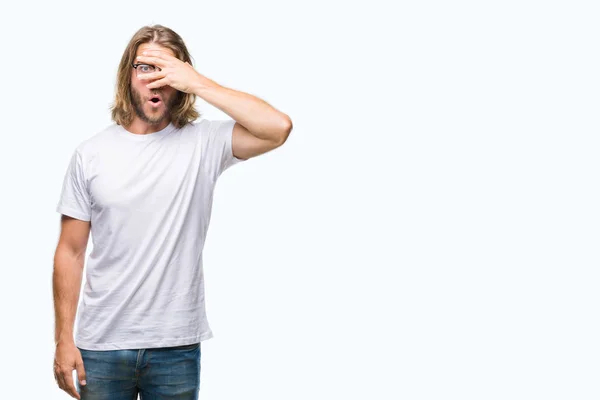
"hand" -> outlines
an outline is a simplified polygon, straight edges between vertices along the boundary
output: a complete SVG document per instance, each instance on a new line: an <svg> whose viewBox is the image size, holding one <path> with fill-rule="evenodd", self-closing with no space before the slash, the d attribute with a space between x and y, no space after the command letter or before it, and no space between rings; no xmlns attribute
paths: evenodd
<svg viewBox="0 0 600 400"><path fill-rule="evenodd" d="M59 342L56 347L54 363L54 376L60 388L76 399L80 399L80 395L77 391L72 378L72 373L75 368L77 371L77 376L81 385L85 385L86 376L81 353L73 342Z"/></svg>
<svg viewBox="0 0 600 400"><path fill-rule="evenodd" d="M203 77L188 62L184 62L166 53L159 50L148 50L141 53L144 55L136 57L135 62L153 65L159 67L160 71L138 75L138 79L145 80L156 80L146 85L149 89L158 88L167 85L186 93L190 93L194 90L202 85Z"/></svg>

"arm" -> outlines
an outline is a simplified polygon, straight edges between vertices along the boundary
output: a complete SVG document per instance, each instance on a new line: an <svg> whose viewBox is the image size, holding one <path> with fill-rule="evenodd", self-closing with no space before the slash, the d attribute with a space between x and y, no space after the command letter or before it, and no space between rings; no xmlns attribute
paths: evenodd
<svg viewBox="0 0 600 400"><path fill-rule="evenodd" d="M90 222L76 219L63 215L61 219L61 232L54 258L53 287L55 314L55 344L62 342L73 342L73 328L81 284L84 261L90 229Z"/></svg>
<svg viewBox="0 0 600 400"><path fill-rule="evenodd" d="M292 129L292 123L290 118L261 99L249 94L224 87L200 75L202 78L194 90L195 94L224 112L236 121L233 131L232 148L234 156L241 159L247 159L270 151L282 145L287 139Z"/></svg>
<svg viewBox="0 0 600 400"><path fill-rule="evenodd" d="M151 89L168 85L180 91L187 93L192 93L218 108L236 121L233 132L232 145L234 156L241 159L247 159L264 153L280 146L286 141L293 127L290 117L276 109L263 100L249 94L224 87L197 72L191 65L163 52L155 50L150 50L137 57L136 61L159 66L161 71L139 75L138 78L148 80L147 87Z"/></svg>
<svg viewBox="0 0 600 400"><path fill-rule="evenodd" d="M76 219L63 215L61 219L61 232L54 258L53 285L53 293L55 313L55 337L56 351L54 367L55 378L60 387L75 398L80 398L72 382L72 371L76 368L80 384L84 384L85 376L81 355L74 342L73 329L81 285L84 262L90 230L90 222Z"/></svg>

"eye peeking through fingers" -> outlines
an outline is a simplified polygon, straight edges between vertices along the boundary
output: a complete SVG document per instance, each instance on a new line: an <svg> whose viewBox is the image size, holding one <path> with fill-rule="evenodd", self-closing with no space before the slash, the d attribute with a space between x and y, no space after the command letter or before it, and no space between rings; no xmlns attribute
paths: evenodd
<svg viewBox="0 0 600 400"><path fill-rule="evenodd" d="M153 65L147 64L132 64L133 67L136 71L136 75L150 73L162 70L158 67Z"/></svg>

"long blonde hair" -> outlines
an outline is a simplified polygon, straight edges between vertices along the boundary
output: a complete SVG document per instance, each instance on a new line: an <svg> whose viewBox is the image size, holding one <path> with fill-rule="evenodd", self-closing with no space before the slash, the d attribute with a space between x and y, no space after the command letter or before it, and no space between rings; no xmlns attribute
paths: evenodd
<svg viewBox="0 0 600 400"><path fill-rule="evenodd" d="M145 43L155 43L172 50L176 57L182 61L192 64L191 57L183 40L176 32L164 26L156 24L156 25L142 27L132 37L123 54L118 68L115 99L111 108L112 120L121 126L127 126L132 123L135 113L132 102L131 85L131 76L132 64L139 46ZM196 95L177 91L176 96L171 112L171 121L175 127L180 128L200 117L200 113L195 108Z"/></svg>

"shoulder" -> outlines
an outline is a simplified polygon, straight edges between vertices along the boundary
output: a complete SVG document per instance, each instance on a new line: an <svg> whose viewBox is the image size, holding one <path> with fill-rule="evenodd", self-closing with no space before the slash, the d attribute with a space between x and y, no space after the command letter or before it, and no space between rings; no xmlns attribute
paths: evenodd
<svg viewBox="0 0 600 400"><path fill-rule="evenodd" d="M180 128L181 131L188 132L193 132L198 133L205 129L207 124L208 120L204 119L199 119L190 122Z"/></svg>
<svg viewBox="0 0 600 400"><path fill-rule="evenodd" d="M188 127L191 129L195 129L199 131L206 131L217 128L225 124L232 124L236 122L231 119L209 119L201 118L189 123L183 128Z"/></svg>
<svg viewBox="0 0 600 400"><path fill-rule="evenodd" d="M114 138L120 126L113 123L97 131L83 140L79 142L75 149L75 152L79 157L87 159L92 158L97 153L103 149L108 148L112 145L114 145Z"/></svg>
<svg viewBox="0 0 600 400"><path fill-rule="evenodd" d="M213 136L222 134L225 132L232 131L235 121L231 119L217 119L211 120L202 118L189 123L180 129L185 130L193 131L194 133L202 138L207 139Z"/></svg>

